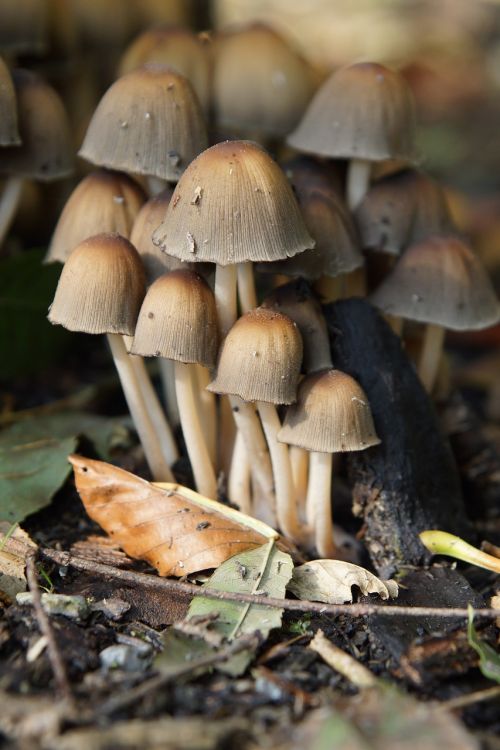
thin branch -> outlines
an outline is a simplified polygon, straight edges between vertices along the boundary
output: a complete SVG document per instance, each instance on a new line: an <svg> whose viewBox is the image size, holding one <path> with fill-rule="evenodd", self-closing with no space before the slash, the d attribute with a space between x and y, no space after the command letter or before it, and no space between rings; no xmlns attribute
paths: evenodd
<svg viewBox="0 0 500 750"><path fill-rule="evenodd" d="M465 694L449 700L439 703L438 710L443 710L450 711L462 709L480 702L491 700L500 697L500 686L496 686L482 690Z"/></svg>
<svg viewBox="0 0 500 750"><path fill-rule="evenodd" d="M442 608L415 606L381 605L368 603L346 604L327 604L304 600L279 599L257 595L220 591L153 575L118 569L111 566L75 556L70 553L44 548L39 553L57 564L92 573L102 577L121 581L136 587L142 587L165 592L178 593L190 596L202 596L213 599L252 603L292 611L334 615L346 615L357 618L373 615L415 617L468 618L468 610L464 608ZM500 618L500 609L482 608L475 610L475 616L491 619Z"/></svg>
<svg viewBox="0 0 500 750"><path fill-rule="evenodd" d="M42 635L45 636L47 644L47 652L56 683L58 693L65 702L70 710L75 710L75 704L74 699L68 679L64 662L59 651L51 624L50 620L42 606L40 590L38 585L36 565L35 561L36 553L35 550L26 557L26 575L28 586L32 595L33 606L37 622Z"/></svg>

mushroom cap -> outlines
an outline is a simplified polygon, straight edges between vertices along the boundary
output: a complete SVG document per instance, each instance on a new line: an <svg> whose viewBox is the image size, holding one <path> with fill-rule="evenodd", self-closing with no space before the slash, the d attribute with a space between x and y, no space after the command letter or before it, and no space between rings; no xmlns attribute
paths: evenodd
<svg viewBox="0 0 500 750"><path fill-rule="evenodd" d="M0 174L15 175L45 181L51 181L70 175L74 167L74 154L69 122L62 102L56 91L38 76L27 70L15 69L12 74L17 97L19 128L22 144L1 149Z"/></svg>
<svg viewBox="0 0 500 750"><path fill-rule="evenodd" d="M366 395L357 381L349 375L339 370L331 369L306 376L299 386L297 396L297 402L287 409L283 426L278 434L278 440L310 451L329 453L346 452L364 450L381 442L376 434L371 411Z"/></svg>
<svg viewBox="0 0 500 750"><path fill-rule="evenodd" d="M342 199L345 192L343 170L340 165L344 166L344 162L321 161L313 156L302 154L286 161L281 165L284 172L291 185L295 194L299 196L312 192L325 192L329 197L333 193Z"/></svg>
<svg viewBox="0 0 500 750"><path fill-rule="evenodd" d="M179 269L159 277L150 287L143 302L137 323L132 349L132 353L147 356L158 356L186 363L195 363L210 367L215 365L218 343L217 315L214 294L203 278L193 271L186 269Z"/></svg>
<svg viewBox="0 0 500 750"><path fill-rule="evenodd" d="M296 323L303 342L303 368L305 372L315 372L331 366L331 359L327 326L319 302L304 279L297 279L274 289L263 301L262 307L276 311L286 315Z"/></svg>
<svg viewBox="0 0 500 750"><path fill-rule="evenodd" d="M293 256L315 245L308 233L292 191L281 169L261 147L254 143L245 141L225 141L209 148L190 164L177 185L162 224L153 235L153 241L165 252L186 261L210 261L223 266L248 261L271 261Z"/></svg>
<svg viewBox="0 0 500 750"><path fill-rule="evenodd" d="M474 330L488 327L500 321L500 305L488 276L479 259L463 241L453 236L433 236L408 248L402 255L391 273L371 296L371 302L385 313L424 323L429 323L456 330Z"/></svg>
<svg viewBox="0 0 500 750"><path fill-rule="evenodd" d="M297 128L287 139L289 145L299 150L324 156L375 161L396 158L411 162L415 161L415 109L411 90L402 75L381 65L373 63L358 63L340 69L332 74L317 91Z"/></svg>
<svg viewBox="0 0 500 750"><path fill-rule="evenodd" d="M97 234L115 232L128 239L135 219L145 199L145 194L138 184L126 174L100 169L86 176L76 187L67 201L61 214L52 237L46 260L48 262L59 261L64 263L75 247L86 239Z"/></svg>
<svg viewBox="0 0 500 750"><path fill-rule="evenodd" d="M361 237L362 247L380 251L393 255L400 255L403 250L410 245L419 242L432 235L445 235L454 232L453 222L444 191L438 183L422 172L412 169L408 169L384 177L373 184L355 212L355 220Z"/></svg>
<svg viewBox="0 0 500 750"><path fill-rule="evenodd" d="M167 65L188 79L197 95L204 112L208 111L210 95L210 74L207 44L197 35L187 28L168 26L148 29L135 38L127 48L121 58L118 75L122 76L148 63L157 63Z"/></svg>
<svg viewBox="0 0 500 750"><path fill-rule="evenodd" d="M91 163L128 172L153 176L172 181L177 181L185 168L207 145L207 134L200 105L192 87L188 80L166 66L150 63L120 78L109 88L100 101L89 125L79 155Z"/></svg>
<svg viewBox="0 0 500 750"><path fill-rule="evenodd" d="M305 60L276 32L263 24L252 25L222 34L218 37L214 46L213 99L216 123L220 126L233 129L243 136L256 131L271 136L283 136L290 132L297 124L314 91L312 74Z"/></svg>
<svg viewBox="0 0 500 750"><path fill-rule="evenodd" d="M348 273L364 265L364 258L359 248L359 239L352 217L342 201L331 192L330 195L319 191L312 191L297 195L306 226L315 242L315 247L286 260L265 264L260 264L258 268L259 272L283 274L294 277L301 277L312 281L324 276L334 277Z"/></svg>
<svg viewBox="0 0 500 750"><path fill-rule="evenodd" d="M2 115L0 119L0 146L8 146L19 145L21 141L18 130L17 103L14 85L7 66L0 56L0 111Z"/></svg>
<svg viewBox="0 0 500 750"><path fill-rule="evenodd" d="M31 53L39 54L45 51L48 45L49 25L49 12L48 3L40 0L3 0L0 4L0 51L15 55Z"/></svg>
<svg viewBox="0 0 500 750"><path fill-rule="evenodd" d="M210 391L221 394L237 395L246 401L259 401L277 404L289 404L295 401L302 358L302 340L296 324L288 317L280 313L260 307L253 310L239 318L229 331L221 347L215 378L206 388Z"/></svg>
<svg viewBox="0 0 500 750"><path fill-rule="evenodd" d="M115 333L133 335L139 310L145 294L145 276L139 255L129 241L117 234L100 234L87 239L75 248L64 265L48 317L51 323L59 324L70 330L94 334L107 333Z"/></svg>

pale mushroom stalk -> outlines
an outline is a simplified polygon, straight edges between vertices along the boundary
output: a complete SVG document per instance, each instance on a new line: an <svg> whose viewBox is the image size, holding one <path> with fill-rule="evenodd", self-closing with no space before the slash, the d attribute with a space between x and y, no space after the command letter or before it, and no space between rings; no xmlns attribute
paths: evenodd
<svg viewBox="0 0 500 750"><path fill-rule="evenodd" d="M351 211L355 210L361 202L366 194L369 188L372 163L371 161L360 159L351 159L348 166L346 190L346 199L348 206Z"/></svg>
<svg viewBox="0 0 500 750"><path fill-rule="evenodd" d="M16 213L19 203L24 182L24 177L10 176L7 180L0 199L0 247L2 246Z"/></svg>
<svg viewBox="0 0 500 750"><path fill-rule="evenodd" d="M175 361L175 381L181 424L195 480L196 487L199 492L207 497L217 499L217 483L214 468L211 462L207 446L204 437L197 407L195 372L192 365Z"/></svg>
<svg viewBox="0 0 500 750"><path fill-rule="evenodd" d="M175 429L180 423L180 418L175 387L174 366L173 361L160 357L158 359L162 384L163 394L167 415L170 423Z"/></svg>
<svg viewBox="0 0 500 750"><path fill-rule="evenodd" d="M256 307L258 305L256 292L253 265L250 261L245 263L238 263L237 268L237 283L240 306L242 314L248 312Z"/></svg>
<svg viewBox="0 0 500 750"><path fill-rule="evenodd" d="M297 500L299 504L299 508L303 509L306 501L308 478L309 455L307 451L297 446L290 446L289 451L294 485L296 490Z"/></svg>
<svg viewBox="0 0 500 750"><path fill-rule="evenodd" d="M132 364L132 360L126 349L123 338L120 334L107 333L107 338L128 406L146 456L147 461L155 481L175 481L160 445L154 426L138 383L135 370Z"/></svg>
<svg viewBox="0 0 500 750"><path fill-rule="evenodd" d="M217 408L215 395L206 389L210 381L210 375L208 369L201 365L196 365L197 396L200 413L200 417L201 423L212 465L215 467L217 460Z"/></svg>
<svg viewBox="0 0 500 750"><path fill-rule="evenodd" d="M228 495L241 511L252 516L252 505L250 481L250 464L248 458L247 450L242 433L239 431L236 436L228 481Z"/></svg>
<svg viewBox="0 0 500 750"><path fill-rule="evenodd" d="M333 527L331 507L332 465L332 454L312 451L310 455L310 462L309 466L310 472L307 493L307 508L314 508L314 534L316 548L320 558L335 558L336 550L333 538Z"/></svg>
<svg viewBox="0 0 500 750"><path fill-rule="evenodd" d="M298 544L304 539L297 511L296 495L287 444L277 442L277 436L281 426L276 407L272 404L259 401L257 407L259 413L269 449L275 479L276 509L278 524L284 534Z"/></svg>
<svg viewBox="0 0 500 750"><path fill-rule="evenodd" d="M425 332L422 347L419 359L418 369L419 377L427 392L431 393L435 383L439 367L442 352L445 333L444 327L433 324L427 324Z"/></svg>
<svg viewBox="0 0 500 750"><path fill-rule="evenodd" d="M142 357L134 355L129 355L148 411L156 431L159 442L169 466L173 466L179 457L177 446L170 425L165 417L162 407L152 383L148 372Z"/></svg>
<svg viewBox="0 0 500 750"><path fill-rule="evenodd" d="M237 269L236 265L232 265L222 266L217 264L215 274L215 279L214 292L221 337L224 337L228 331L237 319Z"/></svg>
<svg viewBox="0 0 500 750"><path fill-rule="evenodd" d="M149 175L146 179L148 191L150 197L154 197L158 195L163 192L166 188L168 184L165 180L153 175Z"/></svg>

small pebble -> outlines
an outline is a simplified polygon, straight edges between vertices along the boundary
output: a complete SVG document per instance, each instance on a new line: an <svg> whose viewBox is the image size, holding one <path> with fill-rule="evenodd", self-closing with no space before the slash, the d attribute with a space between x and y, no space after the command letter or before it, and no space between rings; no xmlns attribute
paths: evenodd
<svg viewBox="0 0 500 750"><path fill-rule="evenodd" d="M45 612L50 615L61 615L70 619L81 620L86 619L90 613L90 609L86 599L82 596L71 596L59 594L41 593L41 602ZM27 605L32 605L33 599L31 592L22 592L16 595L16 603L22 606Z"/></svg>

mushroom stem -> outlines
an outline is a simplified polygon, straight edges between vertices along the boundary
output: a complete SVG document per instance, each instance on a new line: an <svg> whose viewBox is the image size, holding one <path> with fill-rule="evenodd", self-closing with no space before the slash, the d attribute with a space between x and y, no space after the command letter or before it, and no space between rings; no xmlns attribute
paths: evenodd
<svg viewBox="0 0 500 750"><path fill-rule="evenodd" d="M244 401L236 396L229 396L229 399L238 431L242 434L251 468L251 473L254 484L255 495L254 502L264 501L274 509L276 501L274 493L274 486L273 471L267 442L262 430L262 427L253 405Z"/></svg>
<svg viewBox="0 0 500 750"><path fill-rule="evenodd" d="M344 288L344 298L357 297L365 297L367 288L365 267L361 267L356 269L348 274L345 275Z"/></svg>
<svg viewBox="0 0 500 750"><path fill-rule="evenodd" d="M210 375L208 369L201 365L196 365L197 397L199 404L200 418L207 445L210 458L212 465L215 466L217 461L217 429L216 406L216 396L205 388L210 383Z"/></svg>
<svg viewBox="0 0 500 750"><path fill-rule="evenodd" d="M314 508L314 517L313 521L315 544L318 553L321 558L335 558L336 552L333 536L333 527L331 507L332 467L332 453L310 452L310 470L307 494L307 508Z"/></svg>
<svg viewBox="0 0 500 750"><path fill-rule="evenodd" d="M422 383L428 393L431 393L437 376L444 341L445 329L441 326L432 324L428 324L426 328L418 365L418 373Z"/></svg>
<svg viewBox="0 0 500 750"><path fill-rule="evenodd" d="M321 299L323 303L333 302L340 299L344 296L345 279L342 275L334 277L324 275L314 283L314 289Z"/></svg>
<svg viewBox="0 0 500 750"><path fill-rule="evenodd" d="M24 178L16 176L10 176L7 180L0 199L0 247L2 246L16 213L19 203L24 182Z"/></svg>
<svg viewBox="0 0 500 750"><path fill-rule="evenodd" d="M109 334L107 336L113 358L127 403L153 477L155 481L175 481L157 437L153 422L150 416L138 382L132 360L126 349L123 338L120 334Z"/></svg>
<svg viewBox="0 0 500 750"><path fill-rule="evenodd" d="M289 451L292 473L298 503L300 508L304 508L307 492L309 458L309 454L305 449L291 445Z"/></svg>
<svg viewBox="0 0 500 750"><path fill-rule="evenodd" d="M351 159L348 166L346 190L346 200L350 210L354 211L362 201L367 192L369 187L372 163L370 161L358 159Z"/></svg>
<svg viewBox="0 0 500 750"><path fill-rule="evenodd" d="M401 338L402 336L404 324L404 320L402 317L390 315L391 314L387 314L383 316L388 324L392 330L397 336Z"/></svg>
<svg viewBox="0 0 500 750"><path fill-rule="evenodd" d="M246 448L242 433L240 430L237 434L234 446L228 483L228 495L230 500L237 505L241 512L252 514L252 509L250 483L250 465Z"/></svg>
<svg viewBox="0 0 500 750"><path fill-rule="evenodd" d="M207 497L217 499L217 483L214 469L210 459L208 449L203 434L197 406L195 376L195 371L193 365L175 361L175 383L180 415L180 419L187 450L194 476L196 487L199 492Z"/></svg>
<svg viewBox="0 0 500 750"><path fill-rule="evenodd" d="M303 538L303 531L298 517L296 496L291 467L288 446L283 443L278 442L277 436L281 426L275 405L258 400L257 405L270 453L276 489L276 512L279 526L284 535L296 543L300 543Z"/></svg>
<svg viewBox="0 0 500 750"><path fill-rule="evenodd" d="M237 268L237 282L241 313L244 314L257 307L257 299L253 269L253 265L250 261L245 263L238 263Z"/></svg>
<svg viewBox="0 0 500 750"><path fill-rule="evenodd" d="M177 461L179 454L171 428L165 416L161 405L155 390L153 386L146 366L142 357L134 355L129 355L132 361L132 365L137 379L149 414L154 426L159 442L169 466L171 466Z"/></svg>
<svg viewBox="0 0 500 750"><path fill-rule="evenodd" d="M174 365L173 361L160 357L158 359L162 384L166 412L170 423L174 428L178 426L180 422L179 412L175 387L174 369Z"/></svg>
<svg viewBox="0 0 500 750"><path fill-rule="evenodd" d="M148 192L150 197L154 197L158 195L166 189L168 183L164 180L155 176L150 175L146 179L147 186Z"/></svg>
<svg viewBox="0 0 500 750"><path fill-rule="evenodd" d="M216 265L214 292L219 323L221 338L225 336L237 319L237 269L236 265L228 265L226 266Z"/></svg>

